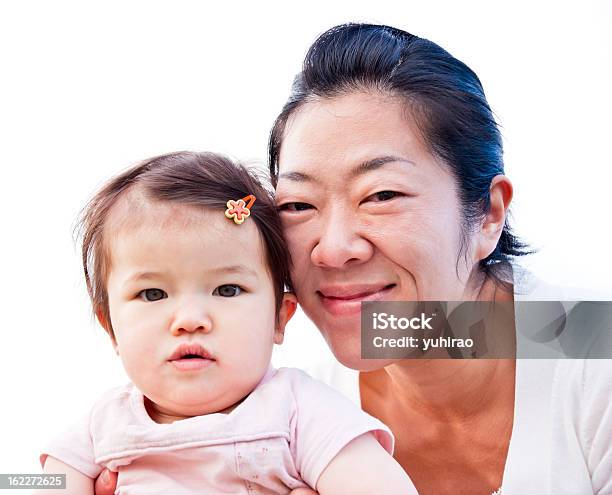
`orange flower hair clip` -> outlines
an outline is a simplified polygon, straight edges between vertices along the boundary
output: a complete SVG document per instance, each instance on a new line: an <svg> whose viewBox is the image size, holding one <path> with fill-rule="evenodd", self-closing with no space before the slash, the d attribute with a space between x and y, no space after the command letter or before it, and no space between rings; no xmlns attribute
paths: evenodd
<svg viewBox="0 0 612 495"><path fill-rule="evenodd" d="M227 207L225 211L225 216L230 219L233 219L235 223L239 225L243 223L246 218L250 216L250 209L257 198L253 195L248 195L241 199L235 200L230 200L226 203ZM245 202L248 201L248 204Z"/></svg>

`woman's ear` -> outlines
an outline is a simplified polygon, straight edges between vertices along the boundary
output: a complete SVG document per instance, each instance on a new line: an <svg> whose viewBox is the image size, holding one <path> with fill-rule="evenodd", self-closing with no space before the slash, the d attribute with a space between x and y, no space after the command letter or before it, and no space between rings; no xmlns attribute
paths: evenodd
<svg viewBox="0 0 612 495"><path fill-rule="evenodd" d="M283 343L285 327L288 322L294 314L297 308L297 299L295 295L291 293L284 293L280 309L277 318L277 322L274 335L274 343L279 345Z"/></svg>
<svg viewBox="0 0 612 495"><path fill-rule="evenodd" d="M511 202L513 194L513 187L511 182L505 175L496 175L491 182L489 193L489 210L485 216L478 235L478 243L476 255L478 260L486 259L495 249L503 230L509 206Z"/></svg>
<svg viewBox="0 0 612 495"><path fill-rule="evenodd" d="M103 327L107 334L108 334L114 349L118 356L119 354L118 347L111 324L104 315L101 309L97 309L95 313L96 314L96 318L101 326Z"/></svg>

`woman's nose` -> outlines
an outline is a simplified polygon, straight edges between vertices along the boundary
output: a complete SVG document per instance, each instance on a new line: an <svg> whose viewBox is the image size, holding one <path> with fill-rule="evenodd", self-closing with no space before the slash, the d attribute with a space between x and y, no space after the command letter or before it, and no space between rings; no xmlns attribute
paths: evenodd
<svg viewBox="0 0 612 495"><path fill-rule="evenodd" d="M177 310L173 321L171 325L171 332L173 336L178 336L183 333L201 332L208 333L212 330L212 320L208 311L206 310L205 305L202 301L195 301L187 304L182 304Z"/></svg>
<svg viewBox="0 0 612 495"><path fill-rule="evenodd" d="M321 267L336 268L342 268L349 264L356 264L364 262L370 259L373 253L373 245L358 233L358 222L347 208L336 208L327 215L323 216L320 225L320 236L311 253L311 259L314 265Z"/></svg>

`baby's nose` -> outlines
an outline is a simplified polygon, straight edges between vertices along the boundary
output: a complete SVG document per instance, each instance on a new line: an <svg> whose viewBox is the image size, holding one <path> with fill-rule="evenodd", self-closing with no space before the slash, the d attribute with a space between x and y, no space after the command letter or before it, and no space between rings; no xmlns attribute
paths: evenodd
<svg viewBox="0 0 612 495"><path fill-rule="evenodd" d="M204 309L202 305L193 305L191 306L181 308L177 313L171 326L171 331L172 335L177 336L183 333L202 332L207 333L212 330L212 321L208 312Z"/></svg>

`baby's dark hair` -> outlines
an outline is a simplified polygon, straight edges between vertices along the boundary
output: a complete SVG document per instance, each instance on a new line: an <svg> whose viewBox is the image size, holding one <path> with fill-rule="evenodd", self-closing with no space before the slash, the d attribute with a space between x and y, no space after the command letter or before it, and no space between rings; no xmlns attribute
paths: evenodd
<svg viewBox="0 0 612 495"><path fill-rule="evenodd" d="M270 189L264 186L264 181L256 176L254 172L222 155L206 152L176 152L155 157L144 161L110 180L90 201L83 210L78 226L78 231L82 240L82 260L85 278L94 313L103 321L108 332L114 338L110 316L107 285L111 257L105 238L105 226L112 208L130 192L136 188L147 198L154 201L182 204L216 210L223 217L227 201L239 199L251 194L257 199L250 209L252 214L246 221L255 223L265 246L265 257L273 283L277 314L280 308L285 288L291 289L290 278L290 268L291 262L274 201Z"/></svg>

